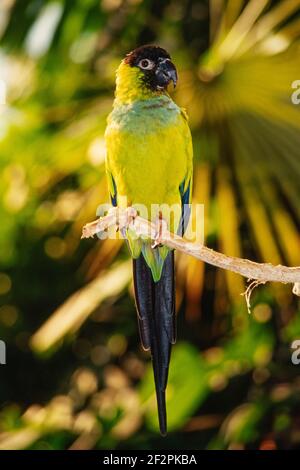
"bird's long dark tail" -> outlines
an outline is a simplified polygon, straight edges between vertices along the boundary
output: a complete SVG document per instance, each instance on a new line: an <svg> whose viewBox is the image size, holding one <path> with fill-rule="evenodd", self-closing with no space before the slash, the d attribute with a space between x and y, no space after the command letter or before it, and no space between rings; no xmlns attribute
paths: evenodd
<svg viewBox="0 0 300 470"><path fill-rule="evenodd" d="M144 349L151 351L157 401L160 431L162 435L166 435L167 429L167 424L165 394L167 383L171 350L171 346L176 340L175 296L174 259L174 252L169 252L165 260L160 280L154 283L150 268L148 267L142 254L138 258L133 260L133 269L135 296L138 318L139 330L142 344Z"/></svg>

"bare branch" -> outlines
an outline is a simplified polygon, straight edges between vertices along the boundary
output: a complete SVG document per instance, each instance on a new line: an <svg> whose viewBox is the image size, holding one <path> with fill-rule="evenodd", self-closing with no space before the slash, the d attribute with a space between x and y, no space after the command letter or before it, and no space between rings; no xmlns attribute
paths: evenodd
<svg viewBox="0 0 300 470"><path fill-rule="evenodd" d="M156 244L162 244L187 254L214 266L237 273L251 280L259 281L259 283L272 282L290 283L294 285L293 292L296 295L300 295L300 267L290 267L279 265L274 265L267 263L259 263L248 260L226 255L213 250L203 245L189 242L165 229L160 233L158 238L156 225L141 217L132 215L132 208L130 208L130 215L128 215L128 209L112 209L106 216L88 224L83 227L82 238L88 238L100 233L114 226L123 227L128 227L139 236L150 237Z"/></svg>

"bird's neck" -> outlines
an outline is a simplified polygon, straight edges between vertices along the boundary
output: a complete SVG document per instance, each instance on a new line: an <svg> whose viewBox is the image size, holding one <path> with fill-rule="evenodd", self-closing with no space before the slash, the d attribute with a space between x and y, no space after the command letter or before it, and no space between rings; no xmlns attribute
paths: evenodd
<svg viewBox="0 0 300 470"><path fill-rule="evenodd" d="M136 101L152 99L166 94L162 91L153 91L148 88L143 81L143 74L138 68L129 66L122 61L117 71L116 83L115 100L115 105L130 104Z"/></svg>

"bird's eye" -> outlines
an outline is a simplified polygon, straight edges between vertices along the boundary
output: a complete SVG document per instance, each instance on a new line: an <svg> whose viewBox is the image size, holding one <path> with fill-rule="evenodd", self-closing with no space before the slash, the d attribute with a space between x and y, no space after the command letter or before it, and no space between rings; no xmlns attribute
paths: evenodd
<svg viewBox="0 0 300 470"><path fill-rule="evenodd" d="M140 61L138 65L139 67L145 70L151 70L154 66L154 62L148 59L144 59L140 60Z"/></svg>

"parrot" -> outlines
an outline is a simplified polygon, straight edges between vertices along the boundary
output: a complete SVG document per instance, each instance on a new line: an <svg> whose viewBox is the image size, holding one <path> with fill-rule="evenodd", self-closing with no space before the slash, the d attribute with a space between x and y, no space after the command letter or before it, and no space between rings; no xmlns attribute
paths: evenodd
<svg viewBox="0 0 300 470"><path fill-rule="evenodd" d="M143 209L149 222L167 220L167 229L182 236L189 220L192 188L193 158L192 140L186 111L173 101L168 91L172 84L175 89L178 78L178 73L169 53L164 49L155 45L143 45L129 52L121 62L116 73L116 84L113 108L108 118L105 132L106 154L106 172L110 197L112 206L123 208L134 207L143 208L138 211L140 216ZM174 251L162 245L155 246L150 239L134 237L131 229L127 228L123 234L126 239L133 261L133 283L140 339L143 349L151 353L157 404L159 428L162 436L167 435L166 391L172 344L176 343L175 282ZM169 208L175 208L170 217Z"/></svg>

